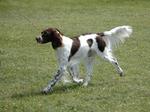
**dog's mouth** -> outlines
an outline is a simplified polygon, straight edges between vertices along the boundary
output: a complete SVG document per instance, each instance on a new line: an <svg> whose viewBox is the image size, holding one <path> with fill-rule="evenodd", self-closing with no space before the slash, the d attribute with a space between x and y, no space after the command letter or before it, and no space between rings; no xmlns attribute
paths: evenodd
<svg viewBox="0 0 150 112"><path fill-rule="evenodd" d="M36 39L37 43L38 43L42 44L43 42L43 38L41 37L36 37Z"/></svg>

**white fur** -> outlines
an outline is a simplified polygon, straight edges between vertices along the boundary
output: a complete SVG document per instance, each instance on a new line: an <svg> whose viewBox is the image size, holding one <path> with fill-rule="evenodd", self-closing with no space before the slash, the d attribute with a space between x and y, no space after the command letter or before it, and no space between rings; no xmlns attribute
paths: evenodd
<svg viewBox="0 0 150 112"><path fill-rule="evenodd" d="M133 31L131 26L119 26L115 28L113 28L113 29L109 31L105 31L104 34L106 37L110 42L110 46L113 47L117 47L119 44L124 42L126 38L129 38L132 33L132 31Z"/></svg>

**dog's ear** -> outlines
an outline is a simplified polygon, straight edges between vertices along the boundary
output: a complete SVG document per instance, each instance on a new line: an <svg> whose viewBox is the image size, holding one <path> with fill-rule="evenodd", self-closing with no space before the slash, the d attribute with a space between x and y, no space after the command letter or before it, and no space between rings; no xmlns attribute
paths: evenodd
<svg viewBox="0 0 150 112"><path fill-rule="evenodd" d="M56 27L53 31L52 45L53 48L56 49L59 47L63 46L62 39L62 35L63 35Z"/></svg>
<svg viewBox="0 0 150 112"><path fill-rule="evenodd" d="M59 29L55 28L55 29L60 35L64 35L63 34Z"/></svg>

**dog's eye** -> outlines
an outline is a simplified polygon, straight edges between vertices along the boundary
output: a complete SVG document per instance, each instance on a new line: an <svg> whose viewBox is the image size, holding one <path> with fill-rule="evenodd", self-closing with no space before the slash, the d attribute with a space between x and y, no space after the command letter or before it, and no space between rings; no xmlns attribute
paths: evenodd
<svg viewBox="0 0 150 112"><path fill-rule="evenodd" d="M42 37L45 37L49 35L49 33L50 32L44 31L42 32L41 33Z"/></svg>
<svg viewBox="0 0 150 112"><path fill-rule="evenodd" d="M41 32L42 36L44 33L45 32Z"/></svg>
<svg viewBox="0 0 150 112"><path fill-rule="evenodd" d="M42 34L48 34L48 32L47 31L43 31L43 32L40 33Z"/></svg>
<svg viewBox="0 0 150 112"><path fill-rule="evenodd" d="M48 34L46 33L48 32L44 31L40 33L43 35Z"/></svg>

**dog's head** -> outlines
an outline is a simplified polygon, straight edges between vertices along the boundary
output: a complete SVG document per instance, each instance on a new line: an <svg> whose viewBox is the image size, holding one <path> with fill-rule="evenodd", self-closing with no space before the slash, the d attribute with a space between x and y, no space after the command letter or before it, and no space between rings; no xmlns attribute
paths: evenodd
<svg viewBox="0 0 150 112"><path fill-rule="evenodd" d="M41 44L48 43L48 42L52 42L52 45L55 50L56 48L62 46L62 38L63 34L56 28L49 28L41 32L41 35L38 37L36 37L36 41Z"/></svg>
<svg viewBox="0 0 150 112"><path fill-rule="evenodd" d="M36 41L41 44L42 44L55 41L56 40L60 39L62 34L58 29L54 28L49 28L41 32L41 35L38 37L36 37Z"/></svg>

